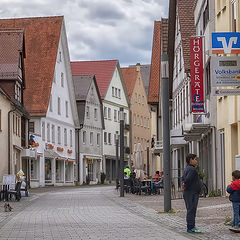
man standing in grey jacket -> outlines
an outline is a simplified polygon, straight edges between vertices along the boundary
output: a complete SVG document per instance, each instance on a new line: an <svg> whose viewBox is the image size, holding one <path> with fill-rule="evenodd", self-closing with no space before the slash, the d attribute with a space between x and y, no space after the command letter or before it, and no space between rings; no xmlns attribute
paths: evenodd
<svg viewBox="0 0 240 240"><path fill-rule="evenodd" d="M195 220L198 202L200 190L201 190L201 181L198 173L196 169L197 163L197 156L194 154L188 154L186 158L187 165L185 169L184 168L184 173L182 179L182 187L184 190L183 195L187 211L186 219L187 223L187 232L192 233L200 233L201 231L195 227Z"/></svg>

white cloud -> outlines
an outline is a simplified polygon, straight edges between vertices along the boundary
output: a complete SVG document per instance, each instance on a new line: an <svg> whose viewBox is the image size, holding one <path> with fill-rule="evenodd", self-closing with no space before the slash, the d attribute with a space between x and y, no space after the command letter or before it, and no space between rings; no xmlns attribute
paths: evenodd
<svg viewBox="0 0 240 240"><path fill-rule="evenodd" d="M143 64L151 62L151 54L153 31L154 20L159 20L163 17L167 17L168 11L168 0L76 0L20 0L1 0L1 4L0 13L2 18L24 17L43 16L64 15L65 19L71 60L85 60L108 59L119 59L121 65L125 66L139 62Z"/></svg>

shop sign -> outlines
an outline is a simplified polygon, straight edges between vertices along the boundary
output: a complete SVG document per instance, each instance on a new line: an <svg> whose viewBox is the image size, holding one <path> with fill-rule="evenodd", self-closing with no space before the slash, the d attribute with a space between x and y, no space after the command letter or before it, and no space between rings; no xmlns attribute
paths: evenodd
<svg viewBox="0 0 240 240"><path fill-rule="evenodd" d="M233 54L240 53L240 32L215 32L213 33L212 34L212 53L215 54Z"/></svg>
<svg viewBox="0 0 240 240"><path fill-rule="evenodd" d="M240 57L236 56L224 56L220 57L214 56L212 58L211 70L212 76L211 75L212 81L212 86L216 87L217 86L236 86L240 85Z"/></svg>
<svg viewBox="0 0 240 240"><path fill-rule="evenodd" d="M93 159L91 158L86 158L87 165L88 164L93 164Z"/></svg>
<svg viewBox="0 0 240 240"><path fill-rule="evenodd" d="M192 112L204 112L204 102L203 71L203 55L202 38L197 37L195 38L191 38L190 41L190 49L191 69L191 94Z"/></svg>
<svg viewBox="0 0 240 240"><path fill-rule="evenodd" d="M214 91L214 95L219 96L229 96L236 95L240 95L240 89L236 88L237 89L215 89Z"/></svg>

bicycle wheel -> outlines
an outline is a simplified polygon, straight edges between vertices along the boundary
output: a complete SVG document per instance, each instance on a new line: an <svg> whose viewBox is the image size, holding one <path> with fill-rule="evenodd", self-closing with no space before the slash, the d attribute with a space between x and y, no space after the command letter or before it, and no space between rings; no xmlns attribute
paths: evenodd
<svg viewBox="0 0 240 240"><path fill-rule="evenodd" d="M208 193L208 189L205 183L203 183L201 189L199 196L202 197L206 197Z"/></svg>

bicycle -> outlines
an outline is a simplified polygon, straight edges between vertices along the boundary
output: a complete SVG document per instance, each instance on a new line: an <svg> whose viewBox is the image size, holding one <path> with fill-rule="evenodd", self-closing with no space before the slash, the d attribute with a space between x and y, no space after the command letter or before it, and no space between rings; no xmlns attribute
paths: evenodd
<svg viewBox="0 0 240 240"><path fill-rule="evenodd" d="M204 197L205 198L207 196L208 192L208 188L206 184L202 182L202 184L200 192L199 197Z"/></svg>

